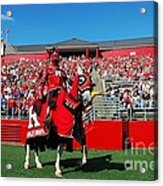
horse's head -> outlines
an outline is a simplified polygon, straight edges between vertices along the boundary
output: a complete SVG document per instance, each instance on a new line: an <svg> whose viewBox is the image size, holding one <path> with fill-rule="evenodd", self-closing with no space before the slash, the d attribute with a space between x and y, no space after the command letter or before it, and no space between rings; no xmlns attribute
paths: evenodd
<svg viewBox="0 0 163 186"><path fill-rule="evenodd" d="M81 71L78 71L79 85L78 89L79 91L79 95L82 101L83 105L84 107L85 105L85 107L89 105L91 101L91 94L93 87L93 83L91 77L90 72L84 72L83 70L79 70Z"/></svg>

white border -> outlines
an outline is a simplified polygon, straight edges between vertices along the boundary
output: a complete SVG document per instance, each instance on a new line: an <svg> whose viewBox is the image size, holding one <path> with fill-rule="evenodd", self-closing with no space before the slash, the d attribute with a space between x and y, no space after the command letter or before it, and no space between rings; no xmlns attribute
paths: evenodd
<svg viewBox="0 0 163 186"><path fill-rule="evenodd" d="M14 185L18 186L20 185L27 186L32 183L32 186L44 186L48 183L48 186L55 186L53 185L62 186L69 186L67 185L76 186L76 185L80 186L84 184L88 184L90 186L95 186L100 185L98 186L104 185L117 184L115 185L121 184L122 186L135 185L139 184L141 186L141 185L148 186L155 184L159 185L163 185L163 179L161 176L160 172L163 172L163 163L162 159L163 155L162 143L163 139L163 133L162 135L163 129L163 114L161 114L161 110L163 110L161 103L161 95L163 95L163 82L160 80L163 80L163 45L162 47L163 39L161 35L163 31L161 23L163 19L163 1L161 0L156 0L159 4L159 24L160 22L159 29L159 83L159 134L159 180L155 182L151 182L131 181L114 181L108 180L110 181L89 180L69 180L49 179L38 179L8 178L0 178L0 184L2 185L7 184L7 186L11 185L14 186ZM57 3L78 2L99 2L100 1L94 0L48 0L48 3L44 0L1 0L1 4L29 4L27 3L34 4ZM102 0L102 2L126 2L126 0ZM138 1L140 0L135 0Z"/></svg>

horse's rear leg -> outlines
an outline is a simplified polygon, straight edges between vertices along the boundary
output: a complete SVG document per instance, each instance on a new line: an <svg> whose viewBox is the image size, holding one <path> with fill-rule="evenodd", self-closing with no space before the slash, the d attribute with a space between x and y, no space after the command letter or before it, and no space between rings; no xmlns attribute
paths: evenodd
<svg viewBox="0 0 163 186"><path fill-rule="evenodd" d="M43 169L42 164L39 159L38 148L35 148L34 153L36 166L38 169L42 169L42 167Z"/></svg>
<svg viewBox="0 0 163 186"><path fill-rule="evenodd" d="M25 146L25 154L26 152L25 157L24 168L27 169L29 169L29 165L30 151L30 146L31 145L27 144Z"/></svg>
<svg viewBox="0 0 163 186"><path fill-rule="evenodd" d="M62 153L62 147L63 149L62 144L59 144L57 150L57 154L55 166L56 171L55 172L55 176L59 178L60 178L64 177L62 176L62 172L60 168L60 161Z"/></svg>

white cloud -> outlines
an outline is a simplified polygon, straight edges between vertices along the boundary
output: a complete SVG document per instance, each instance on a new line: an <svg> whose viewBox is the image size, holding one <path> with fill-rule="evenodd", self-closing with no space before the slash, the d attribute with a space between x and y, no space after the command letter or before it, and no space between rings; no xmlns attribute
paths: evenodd
<svg viewBox="0 0 163 186"><path fill-rule="evenodd" d="M9 17L3 14L1 14L1 20L4 21L14 21L14 18L13 17Z"/></svg>

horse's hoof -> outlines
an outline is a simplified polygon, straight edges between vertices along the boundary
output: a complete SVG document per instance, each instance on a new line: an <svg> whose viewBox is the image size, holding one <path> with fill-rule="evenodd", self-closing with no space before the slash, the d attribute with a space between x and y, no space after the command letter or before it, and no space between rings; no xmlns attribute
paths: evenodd
<svg viewBox="0 0 163 186"><path fill-rule="evenodd" d="M37 169L42 169L43 167L41 163L38 163L36 166Z"/></svg>
<svg viewBox="0 0 163 186"><path fill-rule="evenodd" d="M82 166L84 166L87 162L87 160L83 160L82 162Z"/></svg>
<svg viewBox="0 0 163 186"><path fill-rule="evenodd" d="M29 164L28 163L24 163L24 169L29 169Z"/></svg>
<svg viewBox="0 0 163 186"><path fill-rule="evenodd" d="M57 171L56 170L55 175L57 178L63 178L63 176L61 172Z"/></svg>

